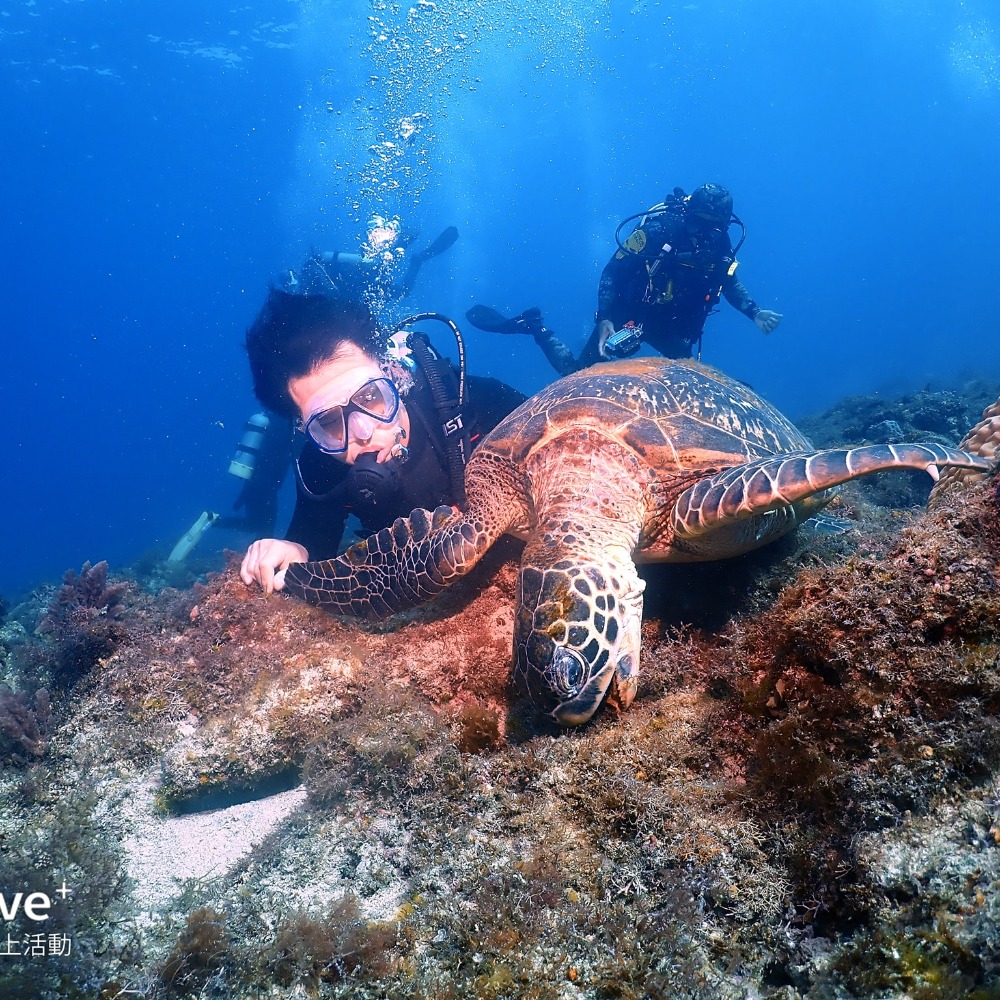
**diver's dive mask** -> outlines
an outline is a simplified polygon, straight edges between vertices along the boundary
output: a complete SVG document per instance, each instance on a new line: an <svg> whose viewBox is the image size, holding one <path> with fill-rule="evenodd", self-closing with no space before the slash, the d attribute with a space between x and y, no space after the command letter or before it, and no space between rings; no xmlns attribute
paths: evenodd
<svg viewBox="0 0 1000 1000"><path fill-rule="evenodd" d="M396 417L399 410L400 400L398 389L390 379L382 377L368 380L353 393L347 403L330 406L311 414L301 428L317 447L326 454L339 455L347 451L351 437L350 420L355 413L385 424L391 423Z"/></svg>

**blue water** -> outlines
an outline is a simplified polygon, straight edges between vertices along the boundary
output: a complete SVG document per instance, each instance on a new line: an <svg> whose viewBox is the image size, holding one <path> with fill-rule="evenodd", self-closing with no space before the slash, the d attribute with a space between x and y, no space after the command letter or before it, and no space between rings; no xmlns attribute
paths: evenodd
<svg viewBox="0 0 1000 1000"><path fill-rule="evenodd" d="M513 3L422 0L397 8L355 0L269 0L205 15L205 3L138 4L114 0L30 0L0 10L0 134L2 477L0 592L10 596L90 559L123 566L151 547L165 552L204 507L227 510L237 490L225 467L253 403L240 342L272 279L315 247L356 250L374 211L397 215L426 239L450 223L462 232L457 246L425 267L409 305L460 316L477 300L511 312L540 304L550 325L578 348L590 328L597 284L618 220L662 198L675 185L726 184L749 231L740 274L757 301L786 315L770 338L727 306L708 323L704 358L749 382L792 417L821 409L849 392L889 391L999 370L993 241L1000 215L1000 15L993 0L849 0L832 5L773 0L690 3ZM552 375L533 344L466 330L472 367L533 392ZM244 545L247 539L221 534L209 544ZM396 134L404 118L416 131L408 143Z"/></svg>

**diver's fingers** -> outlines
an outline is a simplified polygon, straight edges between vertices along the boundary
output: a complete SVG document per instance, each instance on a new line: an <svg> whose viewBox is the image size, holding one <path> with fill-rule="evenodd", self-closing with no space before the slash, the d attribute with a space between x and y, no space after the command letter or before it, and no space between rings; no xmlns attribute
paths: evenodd
<svg viewBox="0 0 1000 1000"><path fill-rule="evenodd" d="M273 575L273 589L276 591L280 591L284 589L285 583L285 572L286 566Z"/></svg>
<svg viewBox="0 0 1000 1000"><path fill-rule="evenodd" d="M246 584L258 583L266 594L271 594L276 589L280 590L285 585L283 572L292 562L304 562L309 560L308 550L297 543L276 539L260 539L252 544L248 550L241 565L240 575ZM276 585L276 571L280 571L280 585Z"/></svg>
<svg viewBox="0 0 1000 1000"><path fill-rule="evenodd" d="M611 355L606 352L605 347L608 339L614 332L614 327L609 321L602 321L599 327L599 331L598 352L600 356L606 359L611 359Z"/></svg>
<svg viewBox="0 0 1000 1000"><path fill-rule="evenodd" d="M243 580L248 586L256 582L267 591L269 576L273 574L273 566L280 562L282 548L285 543L275 539L260 539L251 544L241 564L240 575Z"/></svg>
<svg viewBox="0 0 1000 1000"><path fill-rule="evenodd" d="M257 581L257 573L259 561L259 542L253 542L247 551L241 563L240 572L241 578L245 584L250 585Z"/></svg>

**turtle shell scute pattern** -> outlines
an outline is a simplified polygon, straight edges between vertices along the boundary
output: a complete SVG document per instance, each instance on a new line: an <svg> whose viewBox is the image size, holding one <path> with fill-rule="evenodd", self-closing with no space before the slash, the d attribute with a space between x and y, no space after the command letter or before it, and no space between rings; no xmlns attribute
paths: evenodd
<svg viewBox="0 0 1000 1000"><path fill-rule="evenodd" d="M571 428L590 428L628 448L646 464L662 472L716 469L772 454L810 450L812 444L782 414L743 384L716 370L689 360L643 358L595 366L553 383L504 420L481 446L502 455L519 466L532 454Z"/></svg>

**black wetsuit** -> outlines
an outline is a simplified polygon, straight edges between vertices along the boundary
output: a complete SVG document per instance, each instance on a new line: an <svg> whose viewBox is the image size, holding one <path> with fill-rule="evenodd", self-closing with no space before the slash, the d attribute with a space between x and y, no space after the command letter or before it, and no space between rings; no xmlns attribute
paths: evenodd
<svg viewBox="0 0 1000 1000"><path fill-rule="evenodd" d="M350 466L307 442L298 460L297 501L286 538L305 546L311 560L330 558L337 554L343 537L346 519L352 514L359 519L366 534L391 525L395 518L408 515L416 506L433 510L436 506L452 504L455 500L448 472L447 455L443 434L428 384L417 368L414 385L403 400L410 418L409 457L401 467L401 483L398 491L382 502L352 506L348 490ZM467 381L467 402L462 412L474 448L480 439L527 397L494 378L470 377Z"/></svg>
<svg viewBox="0 0 1000 1000"><path fill-rule="evenodd" d="M618 331L629 321L643 325L643 341L666 357L688 357L700 338L705 321L722 297L752 320L760 310L735 274L733 248L727 232L720 228L693 228L685 219L683 206L677 204L661 214L644 217L626 242L639 241L638 231L645 237L645 246L637 253L620 249L604 268L599 284L597 322L609 320ZM597 352L597 332L596 327L578 363L582 366L601 360Z"/></svg>

